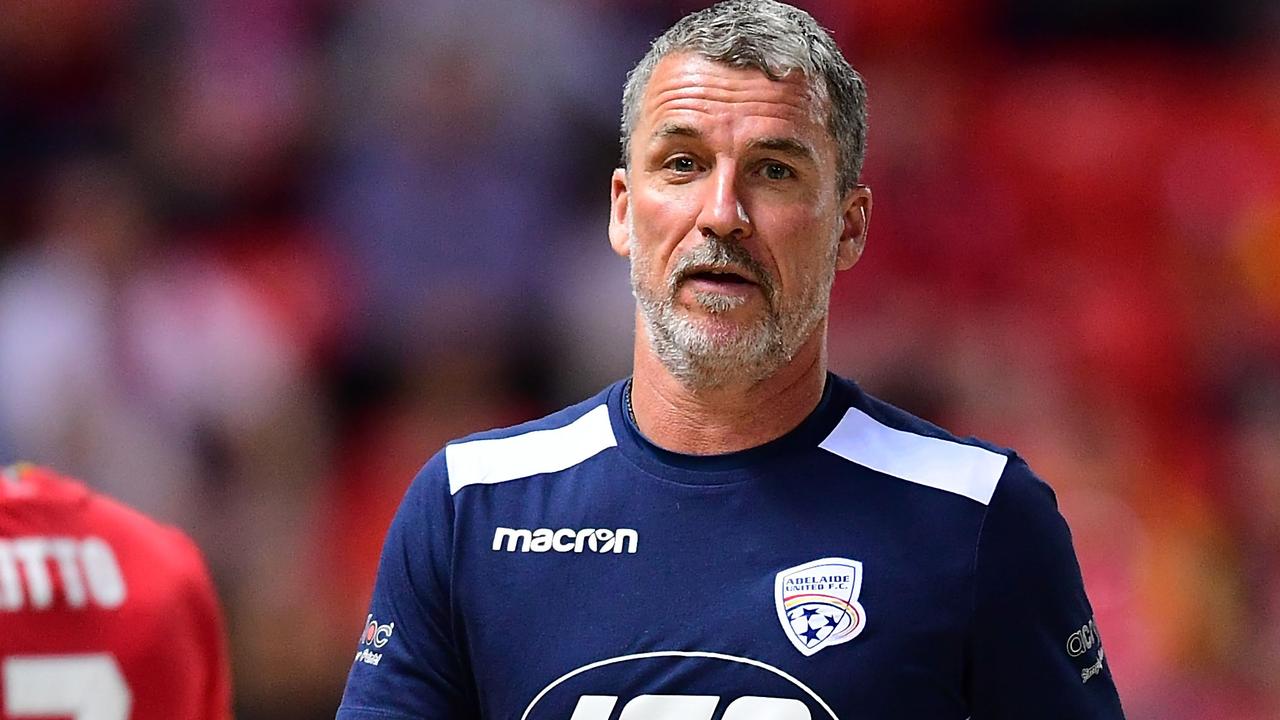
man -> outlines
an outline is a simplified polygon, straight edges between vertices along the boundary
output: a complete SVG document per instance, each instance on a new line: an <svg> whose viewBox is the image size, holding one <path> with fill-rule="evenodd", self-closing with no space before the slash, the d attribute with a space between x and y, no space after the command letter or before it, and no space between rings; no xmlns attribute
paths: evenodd
<svg viewBox="0 0 1280 720"><path fill-rule="evenodd" d="M875 399L826 370L826 318L833 275L857 262L865 239L872 194L857 182L865 143L864 86L828 35L806 14L779 2L726 2L684 18L658 39L627 80L622 127L625 166L612 175L611 245L630 261L637 311L634 375L585 402L538 421L457 441L430 460L409 490L387 536L374 595L338 718L548 718L586 720L802 718L973 720L1122 717L1066 528L1050 491L1013 452L959 438Z"/></svg>
<svg viewBox="0 0 1280 720"><path fill-rule="evenodd" d="M0 469L0 718L71 718L75 720L226 720L231 717L228 657L217 600L199 551L185 535L46 469L26 464Z"/></svg>

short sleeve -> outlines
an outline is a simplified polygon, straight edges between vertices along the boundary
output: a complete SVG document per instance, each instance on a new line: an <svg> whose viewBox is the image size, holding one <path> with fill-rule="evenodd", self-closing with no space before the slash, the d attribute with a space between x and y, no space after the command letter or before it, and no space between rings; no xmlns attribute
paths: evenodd
<svg viewBox="0 0 1280 720"><path fill-rule="evenodd" d="M1022 460L1015 457L1010 460L992 498L981 528L975 560L972 635L970 639L968 678L971 720L1055 719L1088 720L1122 720L1123 714L1065 521L1058 511L1053 491L1033 474Z"/></svg>
<svg viewBox="0 0 1280 720"><path fill-rule="evenodd" d="M453 629L450 594L453 515L443 454L437 454L415 479L406 494L389 529L383 547L369 613L360 634L342 702L337 714L338 720L409 718L416 720L462 720L478 716L470 676L459 653Z"/></svg>

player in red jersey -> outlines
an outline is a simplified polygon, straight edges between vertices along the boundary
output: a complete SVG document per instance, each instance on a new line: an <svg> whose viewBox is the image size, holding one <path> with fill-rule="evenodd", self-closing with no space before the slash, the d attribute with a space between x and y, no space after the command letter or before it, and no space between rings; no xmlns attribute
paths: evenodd
<svg viewBox="0 0 1280 720"><path fill-rule="evenodd" d="M55 720L223 720L230 718L229 664L220 611L207 569L195 544L181 532L41 467L22 465L0 470L0 718Z"/></svg>

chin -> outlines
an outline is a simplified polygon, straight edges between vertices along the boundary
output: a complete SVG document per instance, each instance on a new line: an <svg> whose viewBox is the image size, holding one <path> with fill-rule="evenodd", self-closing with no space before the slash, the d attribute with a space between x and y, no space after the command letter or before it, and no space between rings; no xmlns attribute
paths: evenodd
<svg viewBox="0 0 1280 720"><path fill-rule="evenodd" d="M731 355L749 352L749 348L764 347L770 344L766 337L767 331L759 320L724 314L697 313L681 318L672 336L683 339L682 343L691 353L711 355Z"/></svg>
<svg viewBox="0 0 1280 720"><path fill-rule="evenodd" d="M709 306L703 303L696 303L692 305L677 306L673 314L678 321L710 328L736 328L741 332L748 332L759 329L768 322L767 311L752 304L744 303L728 307L719 307Z"/></svg>
<svg viewBox="0 0 1280 720"><path fill-rule="evenodd" d="M775 369L780 361L785 362L785 354L777 337L759 324L702 318L695 321L682 323L682 327L670 336L683 366L700 370L725 379L742 376L738 379L751 379Z"/></svg>
<svg viewBox="0 0 1280 720"><path fill-rule="evenodd" d="M686 324L695 327L706 335L725 338L746 336L758 331L760 323L758 319L742 317L743 313L695 312L683 318Z"/></svg>

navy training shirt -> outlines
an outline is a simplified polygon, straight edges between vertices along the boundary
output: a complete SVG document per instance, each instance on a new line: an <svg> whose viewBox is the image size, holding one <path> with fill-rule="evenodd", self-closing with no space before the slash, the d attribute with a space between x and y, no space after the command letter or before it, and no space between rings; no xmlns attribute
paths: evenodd
<svg viewBox="0 0 1280 720"><path fill-rule="evenodd" d="M409 488L385 541L371 606L337 717L341 720L435 719L584 720L925 720L1086 719L1123 717L1066 526L1052 492L1013 452L959 438L867 395L851 382L829 374L821 402L795 430L760 447L719 456L687 456L660 449L641 435L625 407L625 380L584 402L533 422L455 441L431 459Z"/></svg>

